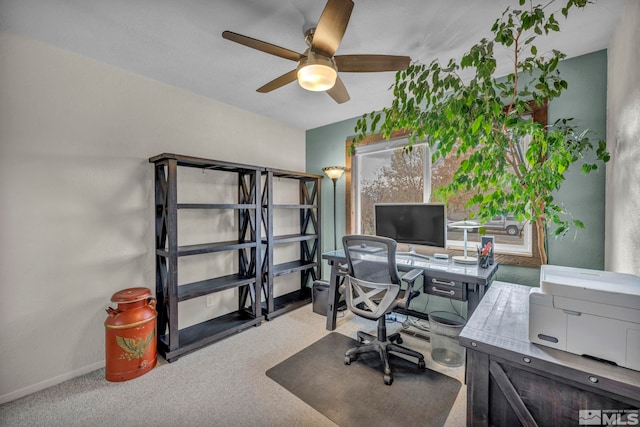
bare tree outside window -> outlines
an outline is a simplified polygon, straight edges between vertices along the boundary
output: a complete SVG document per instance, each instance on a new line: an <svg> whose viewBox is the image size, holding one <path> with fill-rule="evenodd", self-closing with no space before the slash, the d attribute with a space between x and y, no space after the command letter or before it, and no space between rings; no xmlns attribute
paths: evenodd
<svg viewBox="0 0 640 427"><path fill-rule="evenodd" d="M358 172L360 223L361 234L375 234L374 211L374 205L380 203L420 203L424 201L425 185L424 180L425 174L428 170L427 153L428 149L424 143L413 147L411 151L407 152L401 148L389 149L357 155L358 163Z"/></svg>

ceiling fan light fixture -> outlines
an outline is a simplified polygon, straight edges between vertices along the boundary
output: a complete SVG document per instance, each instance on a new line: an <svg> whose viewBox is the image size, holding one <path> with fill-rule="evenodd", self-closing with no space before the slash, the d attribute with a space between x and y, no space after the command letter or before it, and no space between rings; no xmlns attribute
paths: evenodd
<svg viewBox="0 0 640 427"><path fill-rule="evenodd" d="M301 59L297 72L298 84L303 88L310 91L325 91L332 88L335 84L337 77L337 71L333 60L308 50L306 53L306 58Z"/></svg>

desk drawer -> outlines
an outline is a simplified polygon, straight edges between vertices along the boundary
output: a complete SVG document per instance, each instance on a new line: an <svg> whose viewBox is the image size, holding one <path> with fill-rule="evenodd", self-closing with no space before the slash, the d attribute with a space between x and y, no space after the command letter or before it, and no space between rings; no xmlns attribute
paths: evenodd
<svg viewBox="0 0 640 427"><path fill-rule="evenodd" d="M424 287L426 293L452 299L466 301L467 299L467 288L466 283L432 276L425 276Z"/></svg>

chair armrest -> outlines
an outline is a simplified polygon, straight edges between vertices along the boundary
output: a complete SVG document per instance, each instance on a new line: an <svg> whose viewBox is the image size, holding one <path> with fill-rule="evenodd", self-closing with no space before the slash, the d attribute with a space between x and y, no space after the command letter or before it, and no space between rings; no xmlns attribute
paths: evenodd
<svg viewBox="0 0 640 427"><path fill-rule="evenodd" d="M407 284L407 289L406 289L402 298L398 300L397 305L398 306L405 309L408 309L410 301L415 297L419 295L420 291L414 291L413 288L414 283L419 277L423 275L423 269L413 269L407 273L402 276L401 280Z"/></svg>
<svg viewBox="0 0 640 427"><path fill-rule="evenodd" d="M346 263L342 264L338 263L337 272L337 274L342 275L347 275L349 272L349 268L348 263Z"/></svg>
<svg viewBox="0 0 640 427"><path fill-rule="evenodd" d="M411 287L412 287L415 280L423 274L423 270L421 269L413 269L407 273L402 276L401 280L405 282Z"/></svg>

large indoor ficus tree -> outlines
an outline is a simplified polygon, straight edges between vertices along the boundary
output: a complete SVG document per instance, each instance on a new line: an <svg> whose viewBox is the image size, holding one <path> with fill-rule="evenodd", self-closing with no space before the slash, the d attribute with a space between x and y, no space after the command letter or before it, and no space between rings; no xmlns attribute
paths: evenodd
<svg viewBox="0 0 640 427"><path fill-rule="evenodd" d="M462 160L450 183L436 189L436 195L445 201L461 191L472 192L467 205L481 222L495 215L512 214L535 225L541 262L547 263L546 230L550 223L556 224L554 235L562 236L573 226L584 229L584 224L554 200L554 192L560 188L570 165L581 159L584 174L596 170L601 163L609 160L605 140L592 141L587 131L579 131L571 118L563 118L546 125L530 119L531 110L560 96L569 85L560 76L558 65L565 55L558 51L538 52L536 38L560 30L560 24L551 10L555 0L542 5L525 0L519 0L519 8L509 8L496 20L491 29L493 37L478 41L459 61L452 59L445 63L437 59L429 64L414 63L405 70L397 73L393 88L394 99L391 106L364 116L357 121L355 144L368 134L379 133L388 138L394 131L403 130L410 136L406 150L411 150L413 142L426 140L432 148L434 158L454 156ZM495 51L507 48L513 61L511 73L498 76ZM589 0L563 0L562 5L554 7L566 18L572 8L584 8ZM586 154L595 151L595 157Z"/></svg>

